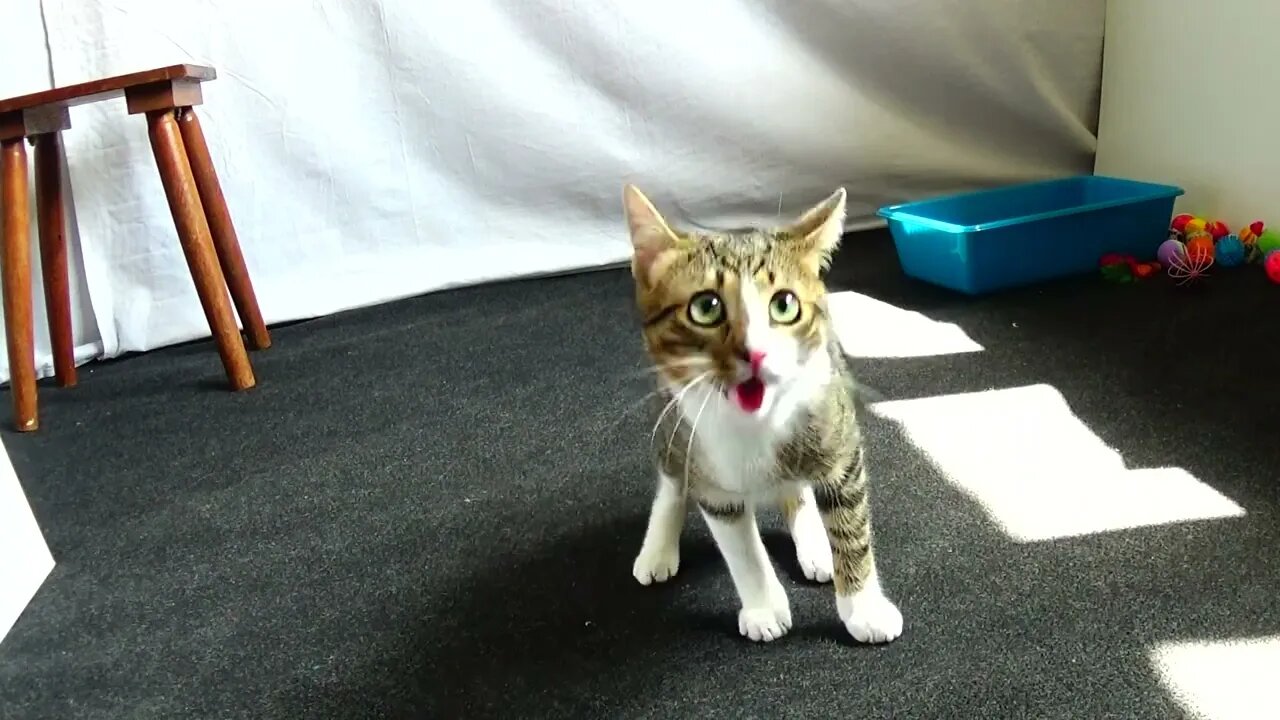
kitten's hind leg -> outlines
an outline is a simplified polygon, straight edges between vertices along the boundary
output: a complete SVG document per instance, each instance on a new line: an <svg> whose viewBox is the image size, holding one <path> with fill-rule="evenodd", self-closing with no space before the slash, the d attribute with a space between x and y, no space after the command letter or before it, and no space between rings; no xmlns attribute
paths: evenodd
<svg viewBox="0 0 1280 720"><path fill-rule="evenodd" d="M760 535L754 512L743 502L717 498L715 502L699 499L700 510L727 565L740 599L739 626L740 634L754 641L771 641L782 637L791 628L792 620L789 603L785 590L778 579Z"/></svg>
<svg viewBox="0 0 1280 720"><path fill-rule="evenodd" d="M679 542L687 512L686 493L682 484L659 471L657 487L651 508L646 531L641 548L633 564L633 577L643 585L665 582L676 575L679 565Z"/></svg>
<svg viewBox="0 0 1280 720"><path fill-rule="evenodd" d="M864 643L885 643L895 640L903 632L903 616L897 607L885 594L880 584L873 553L867 477L858 451L843 474L815 485L815 498L824 521L833 551L836 600L838 613L848 632L857 640Z"/></svg>
<svg viewBox="0 0 1280 720"><path fill-rule="evenodd" d="M831 582L833 572L833 556L828 536L811 487L806 486L794 495L785 497L782 504L784 518L795 547L797 561L805 577L810 580L821 583Z"/></svg>

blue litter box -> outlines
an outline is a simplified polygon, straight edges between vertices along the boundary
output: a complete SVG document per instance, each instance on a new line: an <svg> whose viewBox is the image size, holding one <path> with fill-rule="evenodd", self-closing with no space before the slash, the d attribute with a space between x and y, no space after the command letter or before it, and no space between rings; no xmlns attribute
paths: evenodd
<svg viewBox="0 0 1280 720"><path fill-rule="evenodd" d="M1103 176L1085 175L947 196L880 208L878 215L887 219L904 273L911 277L968 294L975 295L1051 279L1097 271L1099 258L1107 252L1130 254L1141 260L1153 259L1160 244L1166 239L1176 198L1184 193L1183 188Z"/></svg>

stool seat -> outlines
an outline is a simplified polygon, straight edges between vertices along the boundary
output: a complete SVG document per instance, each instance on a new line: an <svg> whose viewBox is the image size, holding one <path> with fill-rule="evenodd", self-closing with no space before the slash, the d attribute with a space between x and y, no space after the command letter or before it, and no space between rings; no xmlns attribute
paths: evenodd
<svg viewBox="0 0 1280 720"><path fill-rule="evenodd" d="M175 81L199 83L216 79L216 69L206 66L187 64L178 64L74 84L0 100L0 114L39 107L56 105L69 107L122 97L127 89L145 85Z"/></svg>
<svg viewBox="0 0 1280 720"><path fill-rule="evenodd" d="M60 133L71 128L69 108L124 96L128 114L145 114L152 149L188 267L232 389L245 390L257 384L236 319L237 312L251 348L264 350L271 343L195 108L203 102L202 83L216 79L215 69L200 65L178 64L69 85L0 100L0 269L15 426L21 432L39 428L34 361L26 140L34 146L41 263L57 384L65 387L76 384L65 236L65 212L71 212L62 196Z"/></svg>

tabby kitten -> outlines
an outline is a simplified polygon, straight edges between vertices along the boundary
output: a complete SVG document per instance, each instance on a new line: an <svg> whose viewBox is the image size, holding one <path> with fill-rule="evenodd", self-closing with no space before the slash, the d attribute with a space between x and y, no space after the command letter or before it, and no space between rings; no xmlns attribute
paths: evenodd
<svg viewBox="0 0 1280 720"><path fill-rule="evenodd" d="M651 438L658 471L657 489L643 542L633 567L634 577L643 585L669 580L678 571L680 539L689 499L697 505L727 565L741 603L738 619L740 633L754 641L772 641L784 635L792 625L789 601L761 540L754 509L764 503L780 504L803 572L811 581L834 581L837 613L850 634L861 643L891 642L902 633L903 616L881 589L873 556L867 479L849 369L828 320L822 275L842 235L847 197L843 188L784 228L714 232L673 230L639 189L629 185L624 189L624 206L633 246L632 267L645 344L658 376L658 415Z"/></svg>

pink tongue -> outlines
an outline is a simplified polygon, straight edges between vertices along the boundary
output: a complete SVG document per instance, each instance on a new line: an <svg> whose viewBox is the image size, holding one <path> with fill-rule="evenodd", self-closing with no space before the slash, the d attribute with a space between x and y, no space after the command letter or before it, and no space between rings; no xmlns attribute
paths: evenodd
<svg viewBox="0 0 1280 720"><path fill-rule="evenodd" d="M735 392L739 403L743 409L749 412L755 412L762 406L765 388L762 382L757 378L754 377L735 386Z"/></svg>

